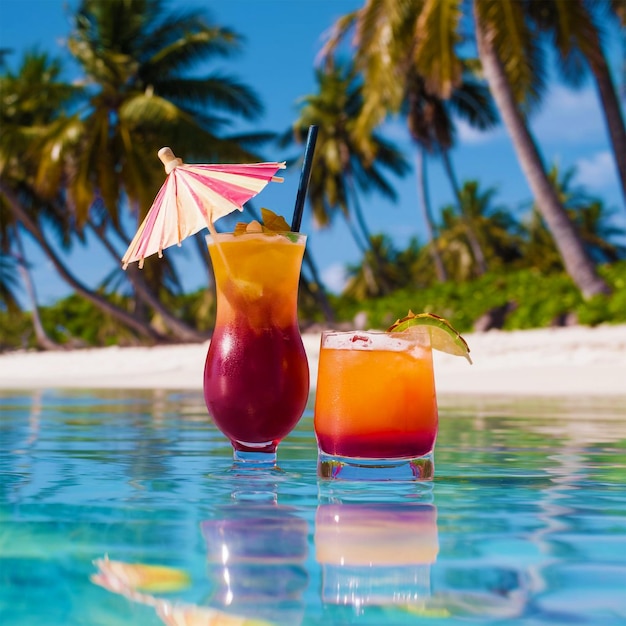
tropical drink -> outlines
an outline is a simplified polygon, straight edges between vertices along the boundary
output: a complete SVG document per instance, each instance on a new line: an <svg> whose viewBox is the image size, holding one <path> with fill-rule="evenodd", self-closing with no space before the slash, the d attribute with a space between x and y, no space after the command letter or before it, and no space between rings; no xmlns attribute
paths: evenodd
<svg viewBox="0 0 626 626"><path fill-rule="evenodd" d="M301 264L304 252L306 236L296 233L255 232L239 234L215 234L207 238L209 251L214 268L217 292L217 317L205 365L204 380L204 394L207 407L217 426L230 440L235 451L235 460L274 463L277 444L295 427L304 410L309 393L309 369L297 321L297 296Z"/></svg>
<svg viewBox="0 0 626 626"><path fill-rule="evenodd" d="M430 337L427 327L415 327L401 333L363 332L326 332L322 335L317 384L314 422L320 455L320 474L326 478L350 476L350 469L372 467L390 470L381 474L380 478L393 479L396 468L408 468L409 475L418 478L432 478L432 453L437 435L438 417Z"/></svg>

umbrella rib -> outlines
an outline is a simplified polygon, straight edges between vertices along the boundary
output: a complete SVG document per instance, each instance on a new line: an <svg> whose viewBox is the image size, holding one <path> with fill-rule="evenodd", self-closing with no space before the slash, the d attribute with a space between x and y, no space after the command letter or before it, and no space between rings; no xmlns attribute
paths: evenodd
<svg viewBox="0 0 626 626"><path fill-rule="evenodd" d="M176 224L177 232L178 246L182 245L181 244L182 238L181 230L182 218L182 203L179 199L178 192L178 186L179 180L175 170L175 177L174 175L176 194L176 206L178 217Z"/></svg>
<svg viewBox="0 0 626 626"><path fill-rule="evenodd" d="M138 261L141 269L146 257L156 252L162 258L164 249L174 244L180 245L185 238L200 231L206 225L212 235L218 234L212 223L236 210L242 211L244 204L259 193L270 182L284 182L283 178L275 175L278 170L286 168L286 163L271 162L251 164L210 164L188 165L174 157L175 163L169 172L167 167L171 159L164 161L168 175L122 259L124 270L132 261Z"/></svg>

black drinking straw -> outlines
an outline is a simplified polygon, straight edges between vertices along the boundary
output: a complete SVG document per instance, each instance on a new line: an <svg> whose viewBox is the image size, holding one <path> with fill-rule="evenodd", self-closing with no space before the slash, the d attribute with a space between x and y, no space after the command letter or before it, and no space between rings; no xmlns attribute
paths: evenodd
<svg viewBox="0 0 626 626"><path fill-rule="evenodd" d="M311 125L309 127L299 185L297 193L295 207L291 227L291 232L299 232L301 224L305 201L311 173L311 169L318 130L318 125Z"/></svg>

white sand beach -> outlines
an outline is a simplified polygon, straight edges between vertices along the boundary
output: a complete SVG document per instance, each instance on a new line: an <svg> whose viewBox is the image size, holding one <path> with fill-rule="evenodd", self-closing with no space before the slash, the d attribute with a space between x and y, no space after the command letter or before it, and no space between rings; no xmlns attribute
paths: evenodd
<svg viewBox="0 0 626 626"><path fill-rule="evenodd" d="M435 373L438 394L491 394L553 396L624 396L626 405L626 325L603 325L593 328L581 326L520 331L494 331L464 335L471 349L472 366L463 359L435 352ZM128 348L114 347L65 351L35 352L17 352L0 354L0 389L74 388L151 389L201 389L203 369L208 343L202 344ZM303 338L310 364L312 387L316 380L320 334L306 334Z"/></svg>

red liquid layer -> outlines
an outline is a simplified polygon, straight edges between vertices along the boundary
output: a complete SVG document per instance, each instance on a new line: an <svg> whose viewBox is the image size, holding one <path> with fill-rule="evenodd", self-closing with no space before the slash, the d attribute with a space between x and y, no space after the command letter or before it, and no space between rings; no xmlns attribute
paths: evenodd
<svg viewBox="0 0 626 626"><path fill-rule="evenodd" d="M204 392L206 405L218 428L229 438L236 449L258 451L272 449L293 429L304 412L309 392L309 372L307 358L297 326L286 328L251 328L245 321L216 328L211 341L204 372ZM241 443L272 443L266 448L249 447Z"/></svg>
<svg viewBox="0 0 626 626"><path fill-rule="evenodd" d="M390 431L359 435L355 434L340 436L328 436L318 433L317 437L319 446L325 453L338 456L373 459L412 458L425 455L431 452L434 446L437 431L422 431L406 432Z"/></svg>

